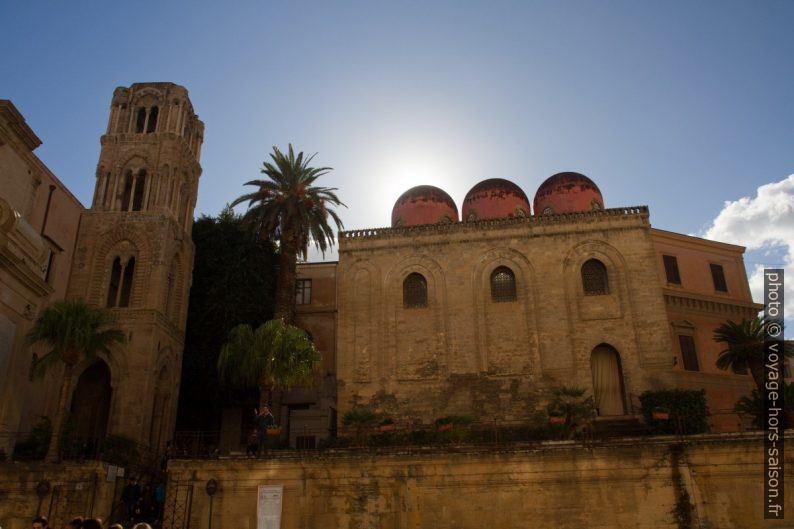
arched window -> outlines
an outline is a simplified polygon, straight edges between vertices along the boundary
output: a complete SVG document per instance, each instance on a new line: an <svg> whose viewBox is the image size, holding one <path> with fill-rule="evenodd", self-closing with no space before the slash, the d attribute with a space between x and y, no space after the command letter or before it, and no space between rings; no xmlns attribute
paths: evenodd
<svg viewBox="0 0 794 529"><path fill-rule="evenodd" d="M129 170L124 174L122 198L121 203L121 211L127 211L129 208L130 200L132 195L133 181L133 175L131 170Z"/></svg>
<svg viewBox="0 0 794 529"><path fill-rule="evenodd" d="M106 305L108 307L114 307L117 301L121 277L121 261L119 257L116 257L113 261Z"/></svg>
<svg viewBox="0 0 794 529"><path fill-rule="evenodd" d="M156 128L159 110L157 106L150 107L146 133L152 133L156 131Z"/></svg>
<svg viewBox="0 0 794 529"><path fill-rule="evenodd" d="M146 119L146 108L140 106L137 111L136 120L136 133L143 133L145 125Z"/></svg>
<svg viewBox="0 0 794 529"><path fill-rule="evenodd" d="M583 286L585 295L604 295L609 294L608 279L607 271L605 265L600 261L596 259L590 259L583 264L581 271Z"/></svg>
<svg viewBox="0 0 794 529"><path fill-rule="evenodd" d="M427 283L424 277L418 273L411 273L405 278L403 285L403 302L404 308L418 308L427 307Z"/></svg>
<svg viewBox="0 0 794 529"><path fill-rule="evenodd" d="M491 299L495 302L508 302L516 300L516 289L515 276L511 269L507 267L501 266L495 269L491 274L490 279Z"/></svg>
<svg viewBox="0 0 794 529"><path fill-rule="evenodd" d="M132 286L132 282L134 277L135 263L135 258L131 256L124 269L123 277L118 307L128 307L129 305Z"/></svg>
<svg viewBox="0 0 794 529"><path fill-rule="evenodd" d="M142 205L144 196L145 185L146 179L146 169L141 169L138 174L138 176L135 180L135 187L132 206L132 211L139 211L142 209Z"/></svg>
<svg viewBox="0 0 794 529"><path fill-rule="evenodd" d="M122 264L122 257L116 257L113 261L111 269L111 274L108 291L106 306L110 308L115 307L129 307L130 300L135 268L135 258L131 257Z"/></svg>

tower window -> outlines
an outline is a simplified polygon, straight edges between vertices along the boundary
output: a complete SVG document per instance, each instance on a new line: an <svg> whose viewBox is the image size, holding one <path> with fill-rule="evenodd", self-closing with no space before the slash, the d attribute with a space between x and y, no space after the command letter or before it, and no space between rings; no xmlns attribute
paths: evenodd
<svg viewBox="0 0 794 529"><path fill-rule="evenodd" d="M418 273L411 273L405 278L403 285L403 304L404 308L420 308L427 307L427 284L424 276Z"/></svg>
<svg viewBox="0 0 794 529"><path fill-rule="evenodd" d="M300 279L296 281L296 305L307 305L311 303L312 285L312 279Z"/></svg>
<svg viewBox="0 0 794 529"><path fill-rule="evenodd" d="M122 283L118 307L128 307L129 305L135 266L135 258L131 257L124 268L123 278Z"/></svg>
<svg viewBox="0 0 794 529"><path fill-rule="evenodd" d="M113 262L111 270L111 275L106 306L111 307L115 306L118 294L121 275L121 262L119 257L116 257Z"/></svg>
<svg viewBox="0 0 794 529"><path fill-rule="evenodd" d="M684 369L691 371L699 371L699 365L693 336L687 335L679 335L679 342L681 349Z"/></svg>
<svg viewBox="0 0 794 529"><path fill-rule="evenodd" d="M146 133L152 133L156 131L157 122L159 110L157 106L154 106L150 108L147 126Z"/></svg>
<svg viewBox="0 0 794 529"><path fill-rule="evenodd" d="M583 287L585 295L604 295L609 294L607 269L602 262L596 259L591 259L582 264L581 272Z"/></svg>
<svg viewBox="0 0 794 529"><path fill-rule="evenodd" d="M668 284L674 284L681 285L681 280L676 257L668 255L663 255L663 259L667 281Z"/></svg>
<svg viewBox="0 0 794 529"><path fill-rule="evenodd" d="M507 267L501 266L493 271L490 277L491 300L495 302L508 302L517 300L515 277L511 269Z"/></svg>
<svg viewBox="0 0 794 529"><path fill-rule="evenodd" d="M146 109L143 107L139 107L137 111L136 120L136 133L143 133L145 125L146 119Z"/></svg>
<svg viewBox="0 0 794 529"><path fill-rule="evenodd" d="M132 211L140 211L142 208L142 204L144 196L145 185L146 177L146 171L143 169L141 169L135 182L135 188L132 206Z"/></svg>
<svg viewBox="0 0 794 529"><path fill-rule="evenodd" d="M110 308L115 307L128 307L130 300L135 267L135 257L130 257L123 266L121 257L116 257L113 261L111 269L111 274L106 305Z"/></svg>
<svg viewBox="0 0 794 529"><path fill-rule="evenodd" d="M720 264L710 264L710 268L714 286L714 290L721 292L728 292L728 290L723 268Z"/></svg>
<svg viewBox="0 0 794 529"><path fill-rule="evenodd" d="M131 170L128 170L124 176L124 180L122 197L121 204L121 211L127 211L129 208L130 201L132 193L133 181L133 175Z"/></svg>

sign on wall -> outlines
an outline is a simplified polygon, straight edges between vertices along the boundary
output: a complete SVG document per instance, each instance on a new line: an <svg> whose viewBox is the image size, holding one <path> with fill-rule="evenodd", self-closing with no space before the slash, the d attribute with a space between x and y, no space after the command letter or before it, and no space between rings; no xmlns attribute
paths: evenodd
<svg viewBox="0 0 794 529"><path fill-rule="evenodd" d="M257 529L280 529L282 507L283 485L259 485L258 490L257 513Z"/></svg>

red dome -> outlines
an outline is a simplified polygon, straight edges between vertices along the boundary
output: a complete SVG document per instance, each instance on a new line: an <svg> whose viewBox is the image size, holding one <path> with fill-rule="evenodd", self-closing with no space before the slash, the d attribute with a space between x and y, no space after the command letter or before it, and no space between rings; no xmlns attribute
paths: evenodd
<svg viewBox="0 0 794 529"><path fill-rule="evenodd" d="M536 215L599 210L604 208L603 200L600 190L592 180L582 174L574 172L561 172L550 177L540 185L536 193L533 206Z"/></svg>
<svg viewBox="0 0 794 529"><path fill-rule="evenodd" d="M424 185L411 188L400 196L395 203L392 211L391 222L392 227L458 222L458 213L456 205L450 196L445 191L433 186Z"/></svg>
<svg viewBox="0 0 794 529"><path fill-rule="evenodd" d="M525 193L515 184L505 179L489 179L476 184L466 195L462 209L462 216L465 221L471 221L491 219L529 216L531 212L529 203Z"/></svg>

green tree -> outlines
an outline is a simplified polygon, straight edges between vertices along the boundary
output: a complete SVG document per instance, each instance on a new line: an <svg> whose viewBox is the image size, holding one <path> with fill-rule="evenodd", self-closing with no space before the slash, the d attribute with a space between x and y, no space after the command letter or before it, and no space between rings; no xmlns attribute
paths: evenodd
<svg viewBox="0 0 794 529"><path fill-rule="evenodd" d="M216 216L202 216L193 224L192 235L195 246L195 254L187 320L177 423L177 430L218 430L221 425L221 418L224 407L253 406L256 401L255 391L230 389L220 386L216 370L206 367L216 365L219 353L234 325L245 323L257 327L272 317L276 270L276 251L273 242L252 238L242 225L242 217L227 207Z"/></svg>
<svg viewBox="0 0 794 529"><path fill-rule="evenodd" d="M219 378L222 384L237 388L258 387L260 394L260 408L269 404L270 394L273 390L288 389L295 385L310 383L321 356L304 330L284 323L280 318L269 321L255 329L246 324L235 326L229 334L228 340L221 350L217 364Z"/></svg>
<svg viewBox="0 0 794 529"><path fill-rule="evenodd" d="M731 369L738 374L749 370L759 391L764 391L765 366L764 349L765 323L763 319L756 317L751 319L744 319L738 323L729 320L714 330L714 340L725 344L726 348L720 352L716 365L720 369L724 370ZM784 349L780 352L785 356L790 357L794 354L788 344L783 344Z"/></svg>
<svg viewBox="0 0 794 529"><path fill-rule="evenodd" d="M261 170L269 179L248 181L245 185L255 186L257 190L239 197L233 202L232 207L248 201L248 208L243 220L258 237L279 242L278 276L275 299L274 317L290 324L294 322L296 266L298 255L306 257L310 240L324 253L335 241L334 231L329 222L329 217L339 230L343 227L341 220L331 206L344 206L335 193L336 189L314 186L315 180L331 171L328 167L313 168L309 166L314 156L304 157L303 151L296 155L291 144L286 155L275 146L271 155L272 162L265 161Z"/></svg>
<svg viewBox="0 0 794 529"><path fill-rule="evenodd" d="M49 348L48 352L32 363L30 373L31 380L42 377L53 365L63 364L64 368L55 418L53 422L52 433L45 461L54 462L59 460L59 448L63 425L70 396L75 367L82 359L89 359L101 352L109 358L112 346L124 343L125 337L122 331L114 327L114 318L110 312L89 306L86 302L80 299L71 299L57 302L44 310L27 334L27 339L30 344L43 343Z"/></svg>

